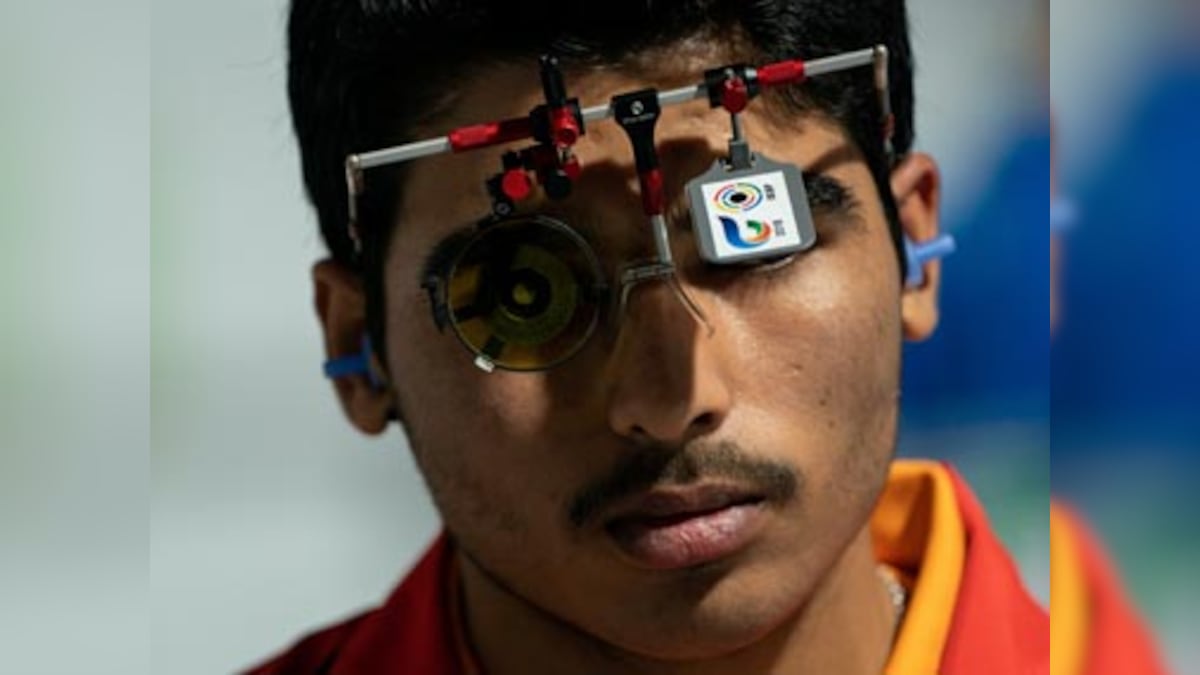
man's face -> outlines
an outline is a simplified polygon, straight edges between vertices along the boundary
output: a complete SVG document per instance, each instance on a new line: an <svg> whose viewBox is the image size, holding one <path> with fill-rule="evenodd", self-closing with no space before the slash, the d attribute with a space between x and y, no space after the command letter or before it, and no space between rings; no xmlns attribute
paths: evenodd
<svg viewBox="0 0 1200 675"><path fill-rule="evenodd" d="M451 332L436 330L420 283L425 258L440 240L489 211L483 182L500 169L498 149L427 159L411 164L396 232L386 263L386 358L412 447L446 525L463 553L495 581L549 614L618 647L648 656L683 659L727 652L760 638L796 611L864 525L883 483L895 442L901 333L899 272L879 196L863 159L833 123L810 116L786 128L770 123L758 101L743 116L748 139L758 152L796 165L845 190L845 196L813 205L819 244L787 265L751 271L707 268L699 261L686 214L683 184L724 153L730 130L729 116L700 101L665 109L657 129L674 250L683 285L708 318L711 333L691 318L665 284L654 282L634 290L615 338L602 327L571 361L544 373L482 372ZM598 251L607 271L653 251L649 227L642 213L629 141L615 122L593 123L575 148L585 170L567 201L524 204L522 210L552 214L579 229ZM463 87L438 129L525 114L541 97L535 68L493 68ZM677 74L659 73L653 81L606 71L568 78L568 90L588 106L621 92L694 82L707 63L690 63ZM715 512L704 517L677 512L681 503Z"/></svg>

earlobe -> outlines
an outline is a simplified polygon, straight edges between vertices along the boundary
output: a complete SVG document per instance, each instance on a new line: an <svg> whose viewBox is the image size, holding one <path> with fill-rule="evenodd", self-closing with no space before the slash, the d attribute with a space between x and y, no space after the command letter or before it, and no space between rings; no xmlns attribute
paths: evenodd
<svg viewBox="0 0 1200 675"><path fill-rule="evenodd" d="M394 404L393 395L389 387L379 381L381 372L378 361L367 347L364 352L366 329L365 299L359 276L333 260L322 260L315 265L312 272L315 307L324 338L328 374L335 375L330 377L344 412L351 423L363 433L374 435L382 432L391 418ZM367 370L347 367L362 356Z"/></svg>
<svg viewBox="0 0 1200 675"><path fill-rule="evenodd" d="M941 277L940 256L953 250L953 241L940 236L939 210L940 206L940 175L936 164L931 157L923 153L913 153L905 158L892 172L891 183L904 236L910 241L914 255L909 261L920 267L909 271L909 283L902 289L901 312L905 338L912 341L921 341L931 336L937 327L939 316L937 296Z"/></svg>

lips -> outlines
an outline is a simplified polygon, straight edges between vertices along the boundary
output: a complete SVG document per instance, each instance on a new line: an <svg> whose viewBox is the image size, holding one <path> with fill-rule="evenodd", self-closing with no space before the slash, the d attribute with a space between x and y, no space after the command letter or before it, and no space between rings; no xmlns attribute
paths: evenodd
<svg viewBox="0 0 1200 675"><path fill-rule="evenodd" d="M628 560L636 566L648 569L661 570L685 568L715 561L733 554L749 545L766 521L766 501L762 495L728 485L701 485L683 489L659 490L643 494L621 503L605 529Z"/></svg>

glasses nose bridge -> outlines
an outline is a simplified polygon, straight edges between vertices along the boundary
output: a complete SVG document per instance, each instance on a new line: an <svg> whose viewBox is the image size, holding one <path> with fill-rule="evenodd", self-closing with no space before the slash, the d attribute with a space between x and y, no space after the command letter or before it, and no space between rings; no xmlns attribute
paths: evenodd
<svg viewBox="0 0 1200 675"><path fill-rule="evenodd" d="M666 284L671 295L683 308L692 321L699 325L707 336L713 334L713 328L706 315L688 293L680 282L675 265L670 262L663 262L661 257L657 259L637 261L622 266L613 287L612 304L607 332L611 344L616 344L626 322L635 291L644 290L648 284L659 283Z"/></svg>

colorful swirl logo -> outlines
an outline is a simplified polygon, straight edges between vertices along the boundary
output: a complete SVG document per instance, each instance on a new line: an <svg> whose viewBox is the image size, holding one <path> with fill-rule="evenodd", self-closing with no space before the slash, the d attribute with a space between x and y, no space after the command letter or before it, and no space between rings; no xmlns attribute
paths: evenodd
<svg viewBox="0 0 1200 675"><path fill-rule="evenodd" d="M746 228L750 233L750 237L743 237L741 229L735 219L727 216L718 216L721 222L726 240L733 247L741 249L754 249L764 244L771 238L772 230L770 225L764 222L753 220L746 221Z"/></svg>
<svg viewBox="0 0 1200 675"><path fill-rule="evenodd" d="M717 208L723 212L735 214L750 211L762 203L764 196L762 190L756 185L745 182L729 183L721 188L713 195L713 201Z"/></svg>

